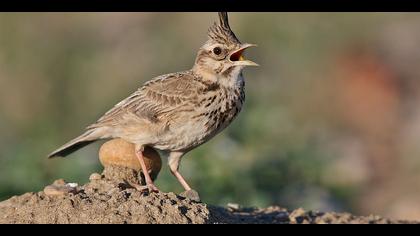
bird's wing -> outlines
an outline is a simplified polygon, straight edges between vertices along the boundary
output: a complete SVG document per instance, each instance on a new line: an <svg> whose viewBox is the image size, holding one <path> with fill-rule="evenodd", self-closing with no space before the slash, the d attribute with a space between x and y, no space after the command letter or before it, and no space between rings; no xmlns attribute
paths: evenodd
<svg viewBox="0 0 420 236"><path fill-rule="evenodd" d="M115 126L124 125L128 122L131 122L133 117L140 120L153 123L157 123L161 122L163 117L168 116L175 110L185 109L197 100L197 92L202 85L190 72L184 72L180 73L175 73L161 76L149 81L127 98L116 105L106 113L95 123L87 128L87 129L109 126Z"/></svg>

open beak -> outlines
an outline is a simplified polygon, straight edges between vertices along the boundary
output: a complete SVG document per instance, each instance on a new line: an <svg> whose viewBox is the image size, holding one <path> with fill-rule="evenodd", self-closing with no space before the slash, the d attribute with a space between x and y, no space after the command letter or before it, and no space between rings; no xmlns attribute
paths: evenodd
<svg viewBox="0 0 420 236"><path fill-rule="evenodd" d="M237 50L230 54L229 58L232 63L236 66L259 66L258 64L252 61L248 60L247 61L243 55L245 50L250 47L255 47L258 45L254 44L242 44L240 48Z"/></svg>

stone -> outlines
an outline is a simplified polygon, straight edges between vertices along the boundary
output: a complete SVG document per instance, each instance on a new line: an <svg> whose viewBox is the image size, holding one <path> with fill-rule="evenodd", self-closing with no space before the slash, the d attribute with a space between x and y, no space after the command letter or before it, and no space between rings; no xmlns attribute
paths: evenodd
<svg viewBox="0 0 420 236"><path fill-rule="evenodd" d="M55 180L53 183L53 185L64 185L67 183L62 179L57 179L59 180Z"/></svg>
<svg viewBox="0 0 420 236"><path fill-rule="evenodd" d="M282 211L284 212L279 212L275 217L276 221L281 222L288 222L289 220L289 215L287 211Z"/></svg>
<svg viewBox="0 0 420 236"><path fill-rule="evenodd" d="M50 196L63 196L70 193L76 193L77 191L77 186L79 185L69 184L63 185L51 184L53 185L46 186L43 191L45 195Z"/></svg>
<svg viewBox="0 0 420 236"><path fill-rule="evenodd" d="M306 213L304 209L303 208L299 208L291 212L289 216L290 220L291 223L295 223L299 224L304 223L304 222L306 219Z"/></svg>
<svg viewBox="0 0 420 236"><path fill-rule="evenodd" d="M77 188L79 185L76 183L68 183L64 186L71 188Z"/></svg>
<svg viewBox="0 0 420 236"><path fill-rule="evenodd" d="M141 167L139 161L136 156L135 151L135 145L122 139L114 139L107 142L102 145L99 151L99 159L101 163L105 168L111 166L125 167L136 171L141 173ZM162 165L162 161L160 156L158 152L154 149L146 146L144 152L145 163L148 170L152 178L152 179L156 179L161 169Z"/></svg>
<svg viewBox="0 0 420 236"><path fill-rule="evenodd" d="M101 175L97 173L94 173L90 175L89 180L91 181L95 181L103 179L102 178L102 176Z"/></svg>
<svg viewBox="0 0 420 236"><path fill-rule="evenodd" d="M227 206L228 209L234 211L240 210L241 206L239 204L235 203L228 203Z"/></svg>
<svg viewBox="0 0 420 236"><path fill-rule="evenodd" d="M201 202L201 200L197 191L193 190L190 190L186 191L180 194L181 197L184 197L196 202Z"/></svg>

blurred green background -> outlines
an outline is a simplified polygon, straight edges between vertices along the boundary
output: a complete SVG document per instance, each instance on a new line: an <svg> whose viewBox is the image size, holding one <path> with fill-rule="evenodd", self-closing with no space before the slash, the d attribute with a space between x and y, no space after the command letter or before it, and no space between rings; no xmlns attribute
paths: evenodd
<svg viewBox="0 0 420 236"><path fill-rule="evenodd" d="M190 152L183 160L181 171L207 203L224 205L230 202L262 207L275 204L290 208L299 207L321 210L350 211L357 214L381 214L392 218L420 219L420 144L420 14L410 13L230 13L231 27L242 42L256 43L260 47L247 51L247 57L259 63L261 67L245 69L247 100L244 110L229 128L208 143ZM46 155L59 146L83 132L85 127L148 80L158 75L191 68L198 48L205 42L207 29L218 18L216 13L1 13L0 18L0 200L29 191L39 191L58 177L70 182L86 183L91 172L102 172L96 153L101 143L89 146L66 158L47 160ZM164 191L182 192L181 188L165 165L156 184Z"/></svg>

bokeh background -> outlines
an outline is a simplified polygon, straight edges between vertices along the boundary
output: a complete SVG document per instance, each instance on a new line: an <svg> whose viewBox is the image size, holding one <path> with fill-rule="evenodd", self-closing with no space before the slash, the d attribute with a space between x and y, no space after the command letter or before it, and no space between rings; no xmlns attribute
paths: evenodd
<svg viewBox="0 0 420 236"><path fill-rule="evenodd" d="M244 73L247 81L247 101L244 110L228 129L206 144L189 153L183 160L181 171L198 191L205 202L222 205L233 202L248 206L265 206L276 204L289 208L302 207L309 209L347 211L358 214L379 214L393 218L420 219L420 14L410 13L230 13L231 26L242 42L257 43L259 47L248 51L246 56L259 63L262 67L246 69ZM197 50L206 39L207 28L217 19L216 13L1 13L0 18L0 200L29 191L38 191L59 177L71 182L86 183L91 172L102 172L97 156L100 143L89 146L67 158L48 160L45 156L59 146L82 132L84 128L146 81L158 75L188 69L192 66ZM181 188L165 166L156 183L164 191L182 192Z"/></svg>

